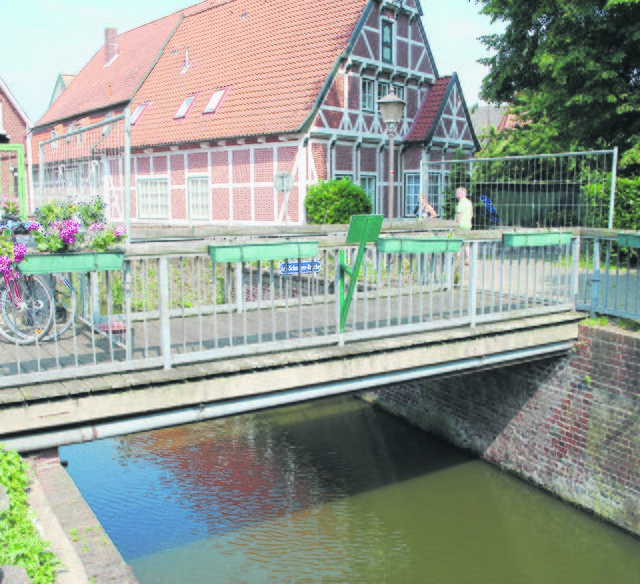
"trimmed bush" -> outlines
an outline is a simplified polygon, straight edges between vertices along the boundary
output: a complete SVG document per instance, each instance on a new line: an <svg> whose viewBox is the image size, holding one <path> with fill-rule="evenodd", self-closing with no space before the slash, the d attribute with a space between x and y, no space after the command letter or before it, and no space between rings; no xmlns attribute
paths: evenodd
<svg viewBox="0 0 640 584"><path fill-rule="evenodd" d="M362 188L346 178L339 180L321 181L316 185L310 187L305 201L308 223L313 224L348 224L351 216L371 213L372 207L371 202Z"/></svg>

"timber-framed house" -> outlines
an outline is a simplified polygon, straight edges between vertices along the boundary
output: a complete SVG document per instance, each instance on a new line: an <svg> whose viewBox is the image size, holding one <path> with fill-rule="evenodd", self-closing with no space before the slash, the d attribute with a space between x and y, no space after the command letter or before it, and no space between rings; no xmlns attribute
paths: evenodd
<svg viewBox="0 0 640 584"><path fill-rule="evenodd" d="M440 78L426 37L420 0L208 0L119 35L112 29L106 29L105 43L39 121L33 135L31 152L38 165L38 142L116 115L128 108L131 113L131 218L134 223L179 224L277 223L282 220L283 197L275 189L275 173L285 171L293 175L293 188L288 199L287 216L292 223L305 223L304 198L309 186L323 179L346 177L361 185L372 200L375 212L387 213L389 141L378 108L378 100L392 90L407 102L404 117L396 132L395 217L414 217L421 186L421 162L452 158L457 150L470 157L479 148L456 74ZM106 185L114 177L100 176ZM103 168L122 168L112 164Z"/></svg>

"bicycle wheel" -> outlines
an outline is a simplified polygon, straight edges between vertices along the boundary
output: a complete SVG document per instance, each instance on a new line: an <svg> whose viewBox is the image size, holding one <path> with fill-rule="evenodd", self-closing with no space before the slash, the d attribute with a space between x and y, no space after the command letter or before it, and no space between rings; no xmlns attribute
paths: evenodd
<svg viewBox="0 0 640 584"><path fill-rule="evenodd" d="M49 331L42 339L44 341L50 341L62 335L71 325L75 316L76 308L76 294L71 282L59 274L52 274L44 279L53 298L55 309L55 315L52 327Z"/></svg>
<svg viewBox="0 0 640 584"><path fill-rule="evenodd" d="M52 298L45 284L38 279L31 277L21 277L5 289L0 299L0 304L3 320L10 330L10 340L18 344L29 344L41 340L49 331L53 322L53 305ZM2 335L7 337L6 330Z"/></svg>

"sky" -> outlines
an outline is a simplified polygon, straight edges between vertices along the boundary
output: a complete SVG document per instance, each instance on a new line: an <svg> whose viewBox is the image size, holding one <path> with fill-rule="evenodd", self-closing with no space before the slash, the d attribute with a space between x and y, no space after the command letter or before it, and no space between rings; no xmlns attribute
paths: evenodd
<svg viewBox="0 0 640 584"><path fill-rule="evenodd" d="M104 43L104 27L116 27L120 33L190 5L195 4L198 0L0 0L0 76L34 124L47 110L58 73L77 73ZM479 8L473 0L422 0L425 28L439 74L444 75L457 71L469 108L477 103L485 68L476 61L487 53L477 37L497 31L498 25L491 25L489 17L479 14Z"/></svg>

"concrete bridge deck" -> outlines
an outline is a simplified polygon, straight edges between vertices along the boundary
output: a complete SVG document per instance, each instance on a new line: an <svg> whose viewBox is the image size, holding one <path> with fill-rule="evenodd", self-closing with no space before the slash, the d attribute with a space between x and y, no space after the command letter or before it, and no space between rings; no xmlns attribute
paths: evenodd
<svg viewBox="0 0 640 584"><path fill-rule="evenodd" d="M28 451L200 420L382 386L425 377L449 375L485 368L502 366L566 353L578 337L578 323L585 315L575 312L562 312L514 319L457 328L355 342L342 346L317 347L177 366L169 370L144 370L63 381L46 382L0 389L0 442L11 448Z"/></svg>

